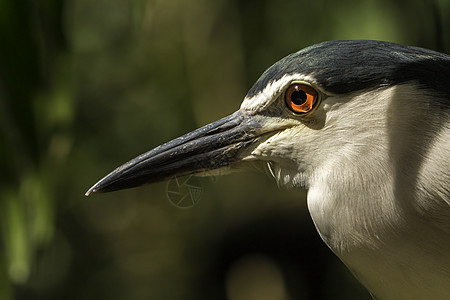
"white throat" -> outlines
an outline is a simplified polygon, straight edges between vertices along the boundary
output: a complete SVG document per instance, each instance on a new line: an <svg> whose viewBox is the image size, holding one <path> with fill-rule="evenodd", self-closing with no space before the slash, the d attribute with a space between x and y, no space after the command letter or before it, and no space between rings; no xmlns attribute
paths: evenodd
<svg viewBox="0 0 450 300"><path fill-rule="evenodd" d="M354 96L363 98L341 103L339 97L329 104L326 125L330 135L321 142L334 144L325 144L324 148L335 150L320 158L322 162L309 175L308 207L317 229L324 240L368 289L379 299L410 299L411 295L417 295L419 300L443 291L433 299L450 299L450 228L439 228L439 220L446 225L450 216L450 200L442 207L436 207L446 201L436 204L415 200L428 198L416 194L433 187L427 185L425 172L441 170L442 182L449 182L450 161L445 160L449 146L443 139L450 140L450 129L447 125L439 136L441 145L447 144L447 149L433 148L432 144L426 149L414 148L413 138L428 138L426 132L434 128L416 129L415 122L424 122L423 128L431 125L434 120L422 108L412 106L410 99L417 99L425 96L411 85L403 85ZM423 164L431 167L422 169L416 166L419 160L423 160ZM343 105L335 115L332 105ZM441 166L434 163L444 155L444 162L440 159ZM442 269L441 263L446 263L447 267ZM405 149L405 144L413 147ZM438 186L433 188L446 189Z"/></svg>

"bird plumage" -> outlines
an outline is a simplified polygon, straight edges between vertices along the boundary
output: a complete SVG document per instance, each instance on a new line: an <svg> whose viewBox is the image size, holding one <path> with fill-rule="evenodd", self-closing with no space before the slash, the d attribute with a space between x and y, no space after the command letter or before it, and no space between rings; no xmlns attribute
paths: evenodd
<svg viewBox="0 0 450 300"><path fill-rule="evenodd" d="M284 76L294 74L303 74L312 76L318 83L322 87L331 93L340 94L354 91L399 84L404 82L413 81L419 82L422 86L430 88L434 91L438 91L444 95L443 102L450 106L450 86L445 79L450 77L450 61L448 55L427 49L417 47L400 45L388 42L368 40L338 40L325 42L308 47L287 56L276 63L266 70L249 91L247 97L251 98L265 88L271 82L278 80Z"/></svg>
<svg viewBox="0 0 450 300"><path fill-rule="evenodd" d="M136 186L184 174L202 174L240 168L249 162L266 166L280 185L308 188L308 208L321 237L377 299L450 299L450 56L425 49L375 41L333 41L312 46L284 58L268 69L248 92L239 111L228 117L144 154L112 172L87 192L105 191ZM286 89L294 84L312 86L318 94L312 109L299 115L286 107Z"/></svg>

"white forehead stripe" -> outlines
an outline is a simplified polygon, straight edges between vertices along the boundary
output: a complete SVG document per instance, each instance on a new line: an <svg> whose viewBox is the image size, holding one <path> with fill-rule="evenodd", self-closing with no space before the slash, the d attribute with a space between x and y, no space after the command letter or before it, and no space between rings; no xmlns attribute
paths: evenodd
<svg viewBox="0 0 450 300"><path fill-rule="evenodd" d="M258 111L263 110L275 101L286 86L293 82L298 81L302 81L314 84L315 80L310 76L302 74L288 74L290 75L285 75L281 78L277 80L269 82L269 84L261 91L257 94L251 97L245 97L241 105L241 109L251 111Z"/></svg>

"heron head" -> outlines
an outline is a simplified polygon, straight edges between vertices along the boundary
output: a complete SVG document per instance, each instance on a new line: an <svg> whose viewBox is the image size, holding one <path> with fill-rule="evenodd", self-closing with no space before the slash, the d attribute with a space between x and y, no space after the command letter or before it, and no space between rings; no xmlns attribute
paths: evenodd
<svg viewBox="0 0 450 300"><path fill-rule="evenodd" d="M408 110L421 109L422 103L414 102L407 104L408 98L416 98L417 88L440 90L450 94L448 86L438 86L442 81L433 80L437 68L448 73L448 65L441 66L441 59L449 64L439 53L419 48L402 46L385 42L369 41L333 41L312 46L283 58L264 72L247 94L239 110L229 116L212 123L162 145L135 158L117 168L94 185L86 194L124 189L185 175L194 174L200 175L219 174L257 164L267 167L280 184L294 186L307 185L317 170L334 163L346 161L351 164L353 159L379 148L387 147L386 137L389 126L393 99L400 98L394 106L404 106Z"/></svg>

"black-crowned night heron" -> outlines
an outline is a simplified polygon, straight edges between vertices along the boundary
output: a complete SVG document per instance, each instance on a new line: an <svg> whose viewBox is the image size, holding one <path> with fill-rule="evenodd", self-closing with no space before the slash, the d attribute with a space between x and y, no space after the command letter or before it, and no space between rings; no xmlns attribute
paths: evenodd
<svg viewBox="0 0 450 300"><path fill-rule="evenodd" d="M333 41L314 45L284 58L265 71L246 96L239 110L231 115L162 145L127 162L99 181L86 194L118 190L189 174L221 174L248 165L261 163L266 166L279 184L292 187L307 187L308 193L307 204L314 223L323 240L377 299L450 299L450 56L424 49L376 41Z"/></svg>

